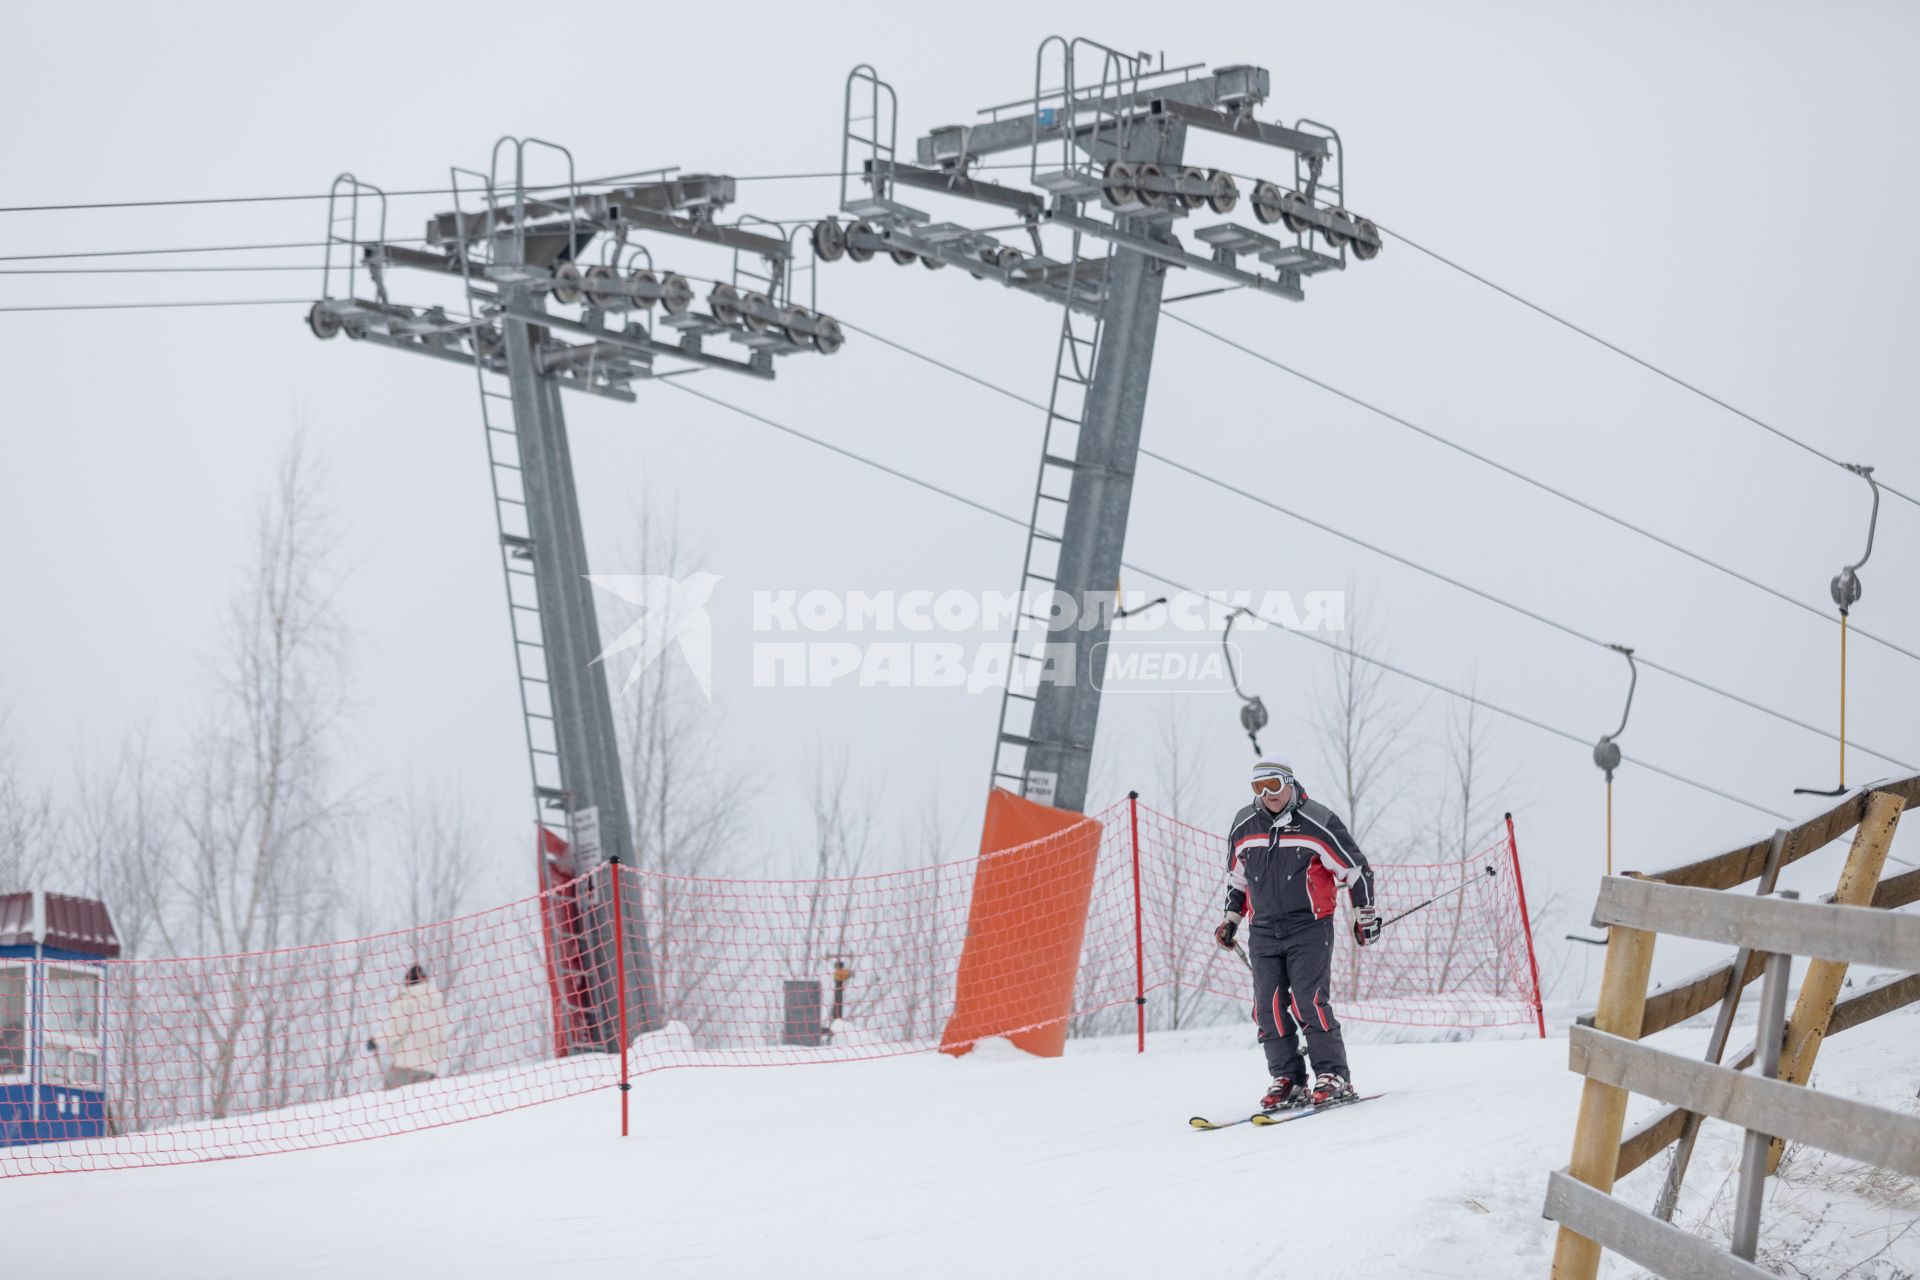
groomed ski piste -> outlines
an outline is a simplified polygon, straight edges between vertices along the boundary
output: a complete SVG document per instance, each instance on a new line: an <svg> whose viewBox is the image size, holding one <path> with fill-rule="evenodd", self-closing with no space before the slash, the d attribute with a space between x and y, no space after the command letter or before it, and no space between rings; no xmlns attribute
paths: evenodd
<svg viewBox="0 0 1920 1280"><path fill-rule="evenodd" d="M1139 1055L1131 1037L1072 1041L1064 1059L1039 1059L995 1040L958 1059L938 1054L811 1066L666 1069L635 1080L631 1137L617 1137L618 1095L612 1088L475 1122L318 1150L180 1166L15 1179L0 1187L6 1274L199 1279L276 1277L795 1277L1545 1277L1554 1236L1540 1214L1547 1171L1566 1164L1580 1082L1568 1069L1564 1030L1543 1039L1371 1044L1365 1027L1350 1028L1356 1084L1387 1096L1293 1125L1192 1131L1188 1116L1244 1113L1263 1081L1251 1027L1156 1033ZM1920 1269L1920 1195L1911 1181L1799 1149L1769 1187L1759 1261L1779 1274L1892 1280ZM1821 1054L1815 1087L1910 1112L1920 1085L1920 1014L1911 1008L1835 1038ZM1675 1220L1697 1234L1725 1243L1740 1134L1709 1122ZM1650 1205L1665 1162L1659 1159L1618 1184L1621 1198ZM1658 1041L1697 1055L1708 1033L1690 1023ZM1609 1254L1602 1275L1641 1274ZM1653 1106L1636 1096L1629 1124Z"/></svg>

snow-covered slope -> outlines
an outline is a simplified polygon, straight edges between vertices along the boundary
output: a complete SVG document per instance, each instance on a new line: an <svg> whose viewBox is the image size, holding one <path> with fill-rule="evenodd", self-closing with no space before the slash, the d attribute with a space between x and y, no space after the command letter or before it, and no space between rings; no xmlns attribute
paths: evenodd
<svg viewBox="0 0 1920 1280"><path fill-rule="evenodd" d="M1039 1061L995 1043L961 1061L938 1056L788 1069L691 1069L660 1072L635 1083L633 1137L620 1139L613 1091L465 1125L322 1151L180 1168L21 1179L0 1185L6 1274L135 1277L408 1277L1043 1276L1544 1277L1552 1229L1538 1217L1546 1171L1565 1162L1578 1092L1563 1040L1354 1045L1356 1082L1381 1100L1270 1130L1189 1131L1188 1115L1244 1112L1264 1081L1250 1032L1237 1029L1155 1036L1142 1057L1126 1042L1079 1043L1065 1060ZM1846 1171L1809 1159L1813 1213L1776 1212L1768 1220L1769 1245L1855 1261L1877 1250L1919 1211L1909 1187L1849 1184ZM1822 1056L1821 1085L1896 1106L1920 1081L1911 1050L1920 1019L1903 1014L1837 1038ZM1736 1136L1710 1127L1682 1219L1712 1229L1711 1195L1729 1169ZM1920 1262L1920 1233L1909 1233L1856 1276ZM1627 1193L1643 1204L1652 1196L1643 1174Z"/></svg>

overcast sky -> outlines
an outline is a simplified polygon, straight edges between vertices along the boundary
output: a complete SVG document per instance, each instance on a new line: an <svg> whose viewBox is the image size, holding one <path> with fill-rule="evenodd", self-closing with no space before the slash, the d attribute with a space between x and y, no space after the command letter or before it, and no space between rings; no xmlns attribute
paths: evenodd
<svg viewBox="0 0 1920 1280"><path fill-rule="evenodd" d="M1915 239L1885 231L1919 197L1909 135L1918 16L1905 5L1267 5L1222 16L1143 3L1021 5L877 16L845 7L571 5L563 22L482 1L467 5L7 5L0 17L0 111L9 121L0 204L319 192L343 169L393 189L445 186L448 165L483 167L495 137L511 131L565 142L585 177L663 166L755 176L837 168L845 72L871 62L900 92L902 140L1032 92L1034 46L1054 29L1212 65L1253 62L1273 72L1265 119L1330 121L1348 148L1348 204L1831 452L1920 494L1920 445L1912 429ZM143 724L166 741L197 714L254 506L298 420L327 458L352 572L343 600L358 641L356 762L395 788L414 775L458 789L484 834L498 893L529 889L524 760L473 381L455 366L312 336L289 307L2 314L6 456L0 467L0 700L32 769L50 782ZM641 386L637 403L566 402L591 556L599 571L630 572L637 513L670 507L717 588L715 714L728 752L757 762L737 814L748 864L784 872L813 758L844 750L855 775L879 789L886 830L938 802L959 852L976 842L999 696L955 690L756 690L744 630L754 589L1012 589L1022 531L670 390ZM1861 552L1869 503L1863 483L1394 242L1376 261L1308 281L1305 303L1234 294L1181 305L1181 313L1821 608L1834 571ZM1174 324L1161 325L1145 434L1148 446L1579 628L1823 726L1836 717L1837 629ZM1211 590L1353 590L1396 662L1592 739L1617 725L1627 672L1621 660L1146 460L1133 499L1128 561ZM1007 511L1027 510L1042 425L1036 413L853 334L839 355L790 359L770 386L704 374L698 387ZM994 285L884 262L822 268L821 307L1036 398L1045 398L1058 311ZM1834 744L1653 673L1643 673L1624 750L1789 815L1813 810L1794 785L1833 785ZM1495 743L1532 874L1589 901L1603 851L1602 783L1585 746L1502 722ZM300 202L0 215L4 255L316 240L325 205ZM1627 765L1616 782L1617 864L1653 870L1765 834L1777 819ZM317 297L317 272L0 276L0 304ZM1304 717L1320 650L1275 631L1245 638L1246 684L1276 712L1266 743L1293 756L1312 790L1323 764ZM1915 660L1856 638L1849 727L1862 742L1920 763ZM1920 547L1920 510L1887 500L1856 623L1920 650L1920 608L1907 588ZM1156 700L1108 699L1094 805L1155 787ZM1214 768L1208 815L1224 824L1243 794L1247 749L1228 695L1179 701ZM832 180L743 181L737 211L805 219L836 211ZM313 250L71 261L76 266L315 265ZM1197 136L1190 157L1284 178L1284 154ZM394 199L389 234L413 237L444 199ZM711 275L722 259L668 244L661 263ZM1851 781L1905 771L1854 753ZM1436 733L1445 699L1429 693L1421 732Z"/></svg>

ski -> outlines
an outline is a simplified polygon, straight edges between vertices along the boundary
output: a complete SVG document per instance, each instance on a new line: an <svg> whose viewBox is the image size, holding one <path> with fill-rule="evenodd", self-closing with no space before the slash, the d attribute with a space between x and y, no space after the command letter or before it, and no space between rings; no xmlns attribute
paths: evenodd
<svg viewBox="0 0 1920 1280"><path fill-rule="evenodd" d="M1250 1123L1254 1117L1245 1116L1230 1120L1216 1121L1199 1116L1192 1116L1189 1121L1190 1126L1197 1130L1212 1130Z"/></svg>
<svg viewBox="0 0 1920 1280"><path fill-rule="evenodd" d="M1256 1127L1267 1127L1305 1118L1320 1113L1347 1107L1383 1096L1382 1094L1358 1096L1345 1100L1281 1111L1256 1113L1248 1118L1250 1123Z"/></svg>

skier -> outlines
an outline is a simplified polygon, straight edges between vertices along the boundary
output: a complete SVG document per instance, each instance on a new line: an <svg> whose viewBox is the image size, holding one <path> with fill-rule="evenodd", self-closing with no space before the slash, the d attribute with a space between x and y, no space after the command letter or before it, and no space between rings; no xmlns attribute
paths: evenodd
<svg viewBox="0 0 1920 1280"><path fill-rule="evenodd" d="M1370 945L1380 936L1371 869L1343 822L1325 806L1308 798L1286 763L1267 757L1256 762L1251 779L1256 801L1238 811L1228 837L1229 863L1225 916L1213 935L1221 948L1232 948L1243 914L1247 921L1247 948L1253 969L1257 1030L1272 1080L1259 1105L1262 1111L1355 1099L1339 1024L1329 1001L1335 903L1338 887L1346 886L1353 910L1352 932L1358 946ZM1303 1030L1315 1075L1311 1081L1295 1037Z"/></svg>
<svg viewBox="0 0 1920 1280"><path fill-rule="evenodd" d="M377 1053L383 1040L389 1055L383 1086L389 1090L436 1078L444 1052L448 1029L443 995L417 962L407 969L404 986L392 1001L382 1037L367 1040L367 1051Z"/></svg>

